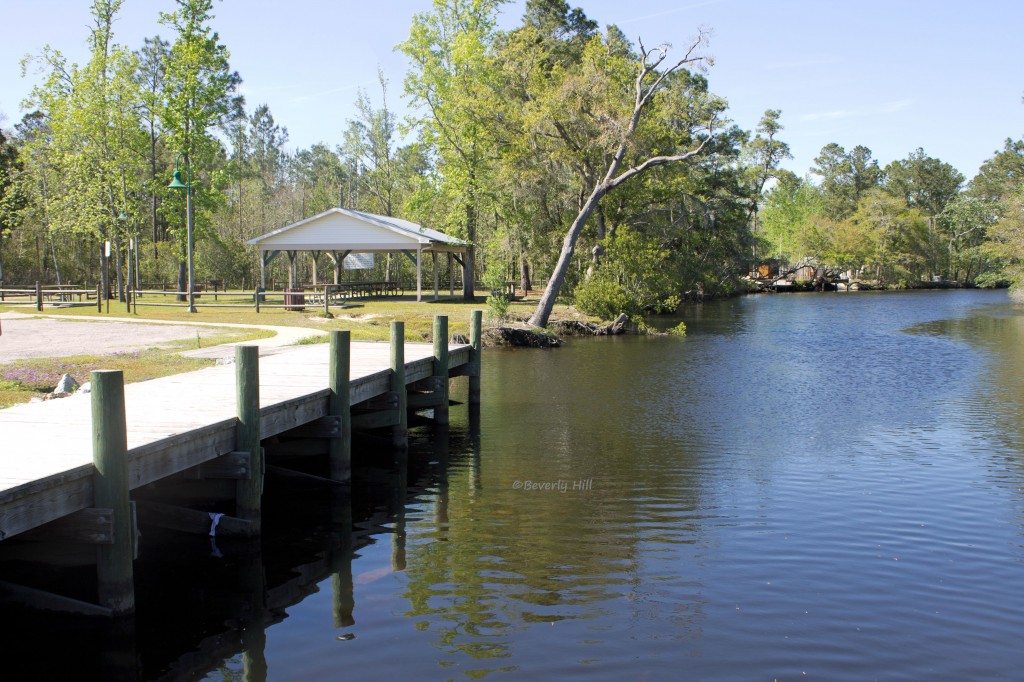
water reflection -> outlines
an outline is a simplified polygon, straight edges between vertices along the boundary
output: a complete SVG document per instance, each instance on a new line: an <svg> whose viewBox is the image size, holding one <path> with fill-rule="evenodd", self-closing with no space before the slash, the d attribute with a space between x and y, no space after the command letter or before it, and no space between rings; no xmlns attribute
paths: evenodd
<svg viewBox="0 0 1024 682"><path fill-rule="evenodd" d="M12 676L138 679L334 679L349 672L366 679L425 678L778 679L1011 679L1024 663L1017 639L1024 622L1024 598L1013 587L1024 578L1022 453L1024 316L990 291L925 294L766 296L728 301L687 311L688 338L632 338L574 342L555 352L489 352L485 366L483 405L453 407L449 429L416 429L404 460L370 440L362 444L353 487L269 484L262 543L220 542L215 557L206 542L149 532L138 572L143 596L132 633L54 630L78 663L63 663L45 655L53 642L32 619L12 640Z"/></svg>

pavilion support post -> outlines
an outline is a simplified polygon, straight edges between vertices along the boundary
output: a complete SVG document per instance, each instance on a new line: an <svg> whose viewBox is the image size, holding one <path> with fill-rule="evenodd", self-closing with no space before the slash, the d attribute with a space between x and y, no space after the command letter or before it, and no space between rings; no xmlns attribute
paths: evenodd
<svg viewBox="0 0 1024 682"><path fill-rule="evenodd" d="M422 249L418 245L416 253L416 266L417 288L417 293L416 298L417 302L422 302Z"/></svg>
<svg viewBox="0 0 1024 682"><path fill-rule="evenodd" d="M311 251L312 267L312 285L315 290L318 283L318 274L317 272L318 268L319 260L321 253L320 251Z"/></svg>
<svg viewBox="0 0 1024 682"><path fill-rule="evenodd" d="M439 301L439 277L437 253L433 251L431 251L433 271L433 293L434 301Z"/></svg>
<svg viewBox="0 0 1024 682"><path fill-rule="evenodd" d="M135 611L133 567L134 551L128 469L126 424L123 373L118 370L100 370L91 372L91 394L93 461L96 471L94 475L94 505L98 508L110 508L113 512L113 544L98 546L97 556L98 594L100 605L110 609L114 615L128 615Z"/></svg>
<svg viewBox="0 0 1024 682"><path fill-rule="evenodd" d="M399 423L392 427L392 442L395 447L404 448L408 445L407 433L408 429L408 420L407 407L408 399L405 378L404 343L404 321L394 320L391 324L390 348L391 352L391 391L398 395L398 417Z"/></svg>
<svg viewBox="0 0 1024 682"><path fill-rule="evenodd" d="M449 287L449 293L450 297L454 297L454 288L455 284L454 271L454 255L452 252L448 252L447 257L448 265Z"/></svg>
<svg viewBox="0 0 1024 682"><path fill-rule="evenodd" d="M339 252L335 251L330 255L333 263L333 284L338 285L340 282L340 272L342 265L342 260L339 256Z"/></svg>
<svg viewBox="0 0 1024 682"><path fill-rule="evenodd" d="M445 425L449 424L449 388L448 317L443 315L435 315L434 319L433 334L434 338L433 345L434 360L433 365L433 373L437 381L437 402L434 407L434 415L435 423Z"/></svg>
<svg viewBox="0 0 1024 682"><path fill-rule="evenodd" d="M481 383L480 379L481 371L482 341L482 310L474 310L472 313L470 329L470 343L472 347L469 374L469 405L479 405L481 401Z"/></svg>
<svg viewBox="0 0 1024 682"><path fill-rule="evenodd" d="M350 359L351 355L350 334L349 330L333 330L330 334L330 382L329 414L340 419L340 437L329 439L329 461L330 479L341 482L348 482L351 478L351 435L352 427L350 397Z"/></svg>
<svg viewBox="0 0 1024 682"><path fill-rule="evenodd" d="M288 263L288 288L290 289L294 288L294 284L296 277L296 251L290 251L287 251Z"/></svg>
<svg viewBox="0 0 1024 682"><path fill-rule="evenodd" d="M253 534L259 534L261 527L261 506L264 472L260 432L259 359L257 346L236 346L236 399L237 407L236 450L250 453L250 478L236 481L236 517L251 522Z"/></svg>

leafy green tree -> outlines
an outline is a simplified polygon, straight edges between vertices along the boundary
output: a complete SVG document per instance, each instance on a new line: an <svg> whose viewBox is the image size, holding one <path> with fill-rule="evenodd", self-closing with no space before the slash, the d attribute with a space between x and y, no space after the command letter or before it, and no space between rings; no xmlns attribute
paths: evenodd
<svg viewBox="0 0 1024 682"><path fill-rule="evenodd" d="M243 161L245 167L241 177L252 179L254 191L249 194L256 197L258 209L257 219L247 232L246 239L257 236L271 227L292 222L289 208L290 188L287 184L290 158L285 147L288 139L288 131L276 122L267 104L258 105L248 119L247 147L248 152Z"/></svg>
<svg viewBox="0 0 1024 682"><path fill-rule="evenodd" d="M570 153L546 140L547 132L538 129L533 103L537 93L560 74L579 70L587 43L597 35L597 24L578 9L571 9L563 0L534 0L527 3L521 26L498 36L495 59L502 75L497 114L501 144L496 162L495 195L504 259L518 260L520 288L532 289L531 270L537 267L548 272L555 265L551 248L579 208L581 188L580 178L597 158L582 148ZM600 261L605 242L605 214L600 204L595 211L591 272ZM563 127L565 135L572 132ZM523 115L528 110L535 115Z"/></svg>
<svg viewBox="0 0 1024 682"><path fill-rule="evenodd" d="M949 261L948 268L952 280L970 282L987 268L987 260L981 247L988 231L999 219L999 208L996 202L973 196L962 194L947 204L938 218L938 222L947 236L947 245Z"/></svg>
<svg viewBox="0 0 1024 682"><path fill-rule="evenodd" d="M356 101L357 118L350 120L344 138L343 152L360 168L358 179L360 189L370 202L369 208L372 212L393 216L398 198L399 179L397 169L398 162L396 154L397 115L389 109L387 101L387 82L382 71L378 70L378 79L381 87L382 105L380 109L374 108L366 92L360 89Z"/></svg>
<svg viewBox="0 0 1024 682"><path fill-rule="evenodd" d="M846 151L842 146L835 143L829 143L823 147L819 154L814 160L815 164L810 173L822 177L820 186L825 203L826 216L834 220L840 220L851 214L856 208L856 202L853 196L851 178L852 169Z"/></svg>
<svg viewBox="0 0 1024 682"><path fill-rule="evenodd" d="M0 287L4 285L3 252L3 241L20 223L20 210L23 206L24 198L17 184L17 176L22 167L17 149L12 141L7 138L4 131L0 128Z"/></svg>
<svg viewBox="0 0 1024 682"><path fill-rule="evenodd" d="M163 181L165 165L162 161L161 137L163 132L160 117L163 91L170 45L158 36L144 38L144 45L136 54L138 67L135 78L140 90L141 98L140 114L149 136L149 153L148 157L150 173L147 185L150 202L150 221L154 259L158 258L158 244L160 237L159 199L162 187L167 183Z"/></svg>
<svg viewBox="0 0 1024 682"><path fill-rule="evenodd" d="M306 149L296 152L292 165L293 181L300 190L302 206L301 213L303 218L320 213L339 204L339 195L349 182L348 174L338 154L325 144L317 143Z"/></svg>
<svg viewBox="0 0 1024 682"><path fill-rule="evenodd" d="M47 46L41 58L48 73L45 82L34 89L30 102L44 112L47 120L47 134L35 136L27 145L27 158L30 170L60 183L59 187L37 186L36 198L45 203L49 229L66 234L87 235L111 243L120 284L121 249L126 224L117 218L123 213L131 215L138 211L129 188L139 183L143 139L139 111L140 96L134 80L136 60L131 52L113 43L113 22L122 0L95 0L91 9L95 21L89 39L90 59L86 66L69 65L60 53ZM111 295L106 249L100 248L101 279L105 295Z"/></svg>
<svg viewBox="0 0 1024 682"><path fill-rule="evenodd" d="M492 111L495 73L490 55L497 30L497 9L505 0L434 0L432 11L414 15L408 39L398 46L412 62L405 80L405 91L422 113L418 118L422 140L436 152L439 181L437 206L448 210L436 214L443 226L470 243L464 266L464 299L474 300L475 247L481 217L485 212L494 145L489 119Z"/></svg>
<svg viewBox="0 0 1024 682"><path fill-rule="evenodd" d="M219 190L224 177L217 177L222 162L220 145L214 133L227 125L240 109L237 90L242 78L230 69L228 48L219 42L219 36L211 27L213 0L176 0L178 7L173 13L160 13L160 21L174 30L175 38L167 58L164 82L164 95L160 116L164 126L167 149L183 160L182 170L189 169L192 177L194 224L197 235L208 233L210 225L209 213L224 199ZM166 190L161 207L179 244L179 292L185 289L187 250L185 200L172 190Z"/></svg>
<svg viewBox="0 0 1024 682"><path fill-rule="evenodd" d="M917 280L926 272L928 262L932 255L929 250L927 223L918 209L909 206L899 198L880 189L876 189L868 192L861 200L856 211L849 220L855 230L844 242L855 249L858 239L872 251L851 250L856 257L873 261L878 281L893 282ZM842 252L836 249L831 257L833 262L837 261L837 254ZM851 260L848 265L854 265L857 260Z"/></svg>
<svg viewBox="0 0 1024 682"><path fill-rule="evenodd" d="M860 201L868 191L880 185L882 173L879 169L877 161L872 159L871 150L860 144L849 153L841 146L835 143L828 143L815 159L816 166L810 172L822 178L820 187L825 205L825 212L828 217L836 221L849 217L857 208Z"/></svg>
<svg viewBox="0 0 1024 682"><path fill-rule="evenodd" d="M977 175L971 180L969 189L970 195L991 201L999 201L1006 196L1014 194L1024 183L1024 140L1014 140L1007 138L1004 144L1004 148L983 163Z"/></svg>
<svg viewBox="0 0 1024 682"><path fill-rule="evenodd" d="M963 176L949 164L926 155L923 149L918 148L905 159L892 162L885 169L886 189L895 196L903 198L909 206L917 208L926 216L932 219L939 215L948 203L957 196L964 181Z"/></svg>
<svg viewBox="0 0 1024 682"><path fill-rule="evenodd" d="M893 195L905 200L908 206L918 209L928 220L927 247L927 265L932 274L941 272L946 237L937 228L936 219L948 203L957 196L964 181L963 176L951 165L926 155L922 148L918 148L905 159L890 163L885 170L885 188Z"/></svg>
<svg viewBox="0 0 1024 682"><path fill-rule="evenodd" d="M648 313L661 313L674 311L681 301L678 278L680 253L669 248L668 244L660 242L654 236L624 225L617 230L615 238L607 244L606 256L596 274L578 287L575 294L576 306L581 310L607 320L614 319L619 313L626 313L631 319L638 320Z"/></svg>
<svg viewBox="0 0 1024 682"><path fill-rule="evenodd" d="M872 151L864 145L858 145L849 153L848 158L853 197L858 204L867 192L881 185L883 173L879 167L878 161L872 158Z"/></svg>
<svg viewBox="0 0 1024 682"><path fill-rule="evenodd" d="M750 213L752 228L756 233L758 214L764 189L769 181L778 177L778 167L781 162L792 157L788 144L776 138L783 128L779 120L782 111L769 109L765 111L757 127L755 137L748 144L746 150L748 170L752 187Z"/></svg>
<svg viewBox="0 0 1024 682"><path fill-rule="evenodd" d="M1010 282L1012 291L1019 300L1024 282L1024 188L1018 188L1014 193L1005 195L1000 203L999 218L987 228L988 241L983 245L982 250L996 261L998 274L986 278L985 283L996 283L999 279Z"/></svg>
<svg viewBox="0 0 1024 682"><path fill-rule="evenodd" d="M587 42L579 68L570 70L552 69L549 74L526 82L532 91L530 105L522 108L526 129L531 131L534 139L549 141L545 153L566 159L578 174L579 207L563 238L556 265L529 323L545 327L567 274L582 230L601 201L610 191L656 167L690 160L698 155L710 139L714 123L724 104L708 94L705 81L685 70L706 61L698 52L707 38L700 33L678 60L661 69L669 54L666 46L647 50L641 43L638 56L630 55L619 41L596 35Z"/></svg>
<svg viewBox="0 0 1024 682"><path fill-rule="evenodd" d="M1021 207L1024 202L1024 142L1007 139L1002 150L997 152L981 166L979 172L971 182L966 197L962 196L947 206L940 219L953 237L966 233L968 241L975 236L980 225L985 228L985 240L976 246L970 245L965 249L956 251L956 255L969 261L976 254L987 268L978 279L979 284L989 285L1010 282L1014 295L1019 297L1024 278L1024 212ZM951 237L951 248L955 245Z"/></svg>
<svg viewBox="0 0 1024 682"><path fill-rule="evenodd" d="M276 122L267 104L260 104L254 111L249 120L249 144L250 150L248 161L254 174L259 180L264 192L270 193L286 179L288 156L285 146L288 140L288 130Z"/></svg>
<svg viewBox="0 0 1024 682"><path fill-rule="evenodd" d="M826 214L823 193L818 187L797 177L791 173L782 173L774 187L767 194L761 216L762 233L769 249L766 253L774 253L778 259L794 263L811 254L804 247L809 243L804 234L820 223L816 219Z"/></svg>

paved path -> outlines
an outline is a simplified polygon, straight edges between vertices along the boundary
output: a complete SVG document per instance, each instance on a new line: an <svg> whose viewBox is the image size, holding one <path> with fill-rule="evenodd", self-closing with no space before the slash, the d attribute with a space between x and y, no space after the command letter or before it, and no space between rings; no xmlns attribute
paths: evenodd
<svg viewBox="0 0 1024 682"><path fill-rule="evenodd" d="M27 314L15 312L0 313L0 364L28 358L63 357L74 355L100 355L131 351L163 345L175 341L210 337L227 328L262 329L275 332L275 336L202 348L183 352L188 357L227 359L233 358L235 345L244 344L260 346L262 356L279 352L303 339L325 333L322 329L298 327L223 323L144 320L125 317L85 318L67 315Z"/></svg>

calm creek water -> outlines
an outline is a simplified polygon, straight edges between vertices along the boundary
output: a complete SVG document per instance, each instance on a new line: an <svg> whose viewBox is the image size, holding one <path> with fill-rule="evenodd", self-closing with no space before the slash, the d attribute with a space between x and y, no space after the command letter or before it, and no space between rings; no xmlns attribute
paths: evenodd
<svg viewBox="0 0 1024 682"><path fill-rule="evenodd" d="M466 406L453 407L450 434L416 431L406 467L391 464L391 455L364 443L352 496L268 478L263 547L149 533L137 564L140 597L134 638L27 615L7 642L2 679L113 679L137 670L139 679L272 680L382 679L739 680L1020 680L1024 659L1024 309L1010 304L1005 292L955 291L757 296L693 307L686 312L687 338L622 338L573 341L559 350L486 352L479 436L473 435Z"/></svg>

